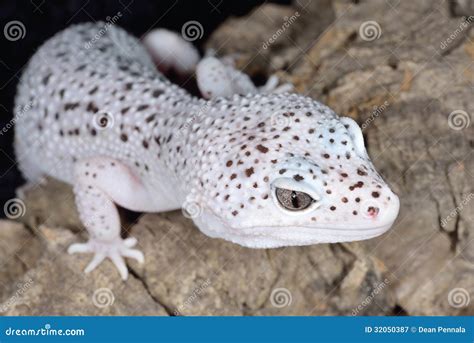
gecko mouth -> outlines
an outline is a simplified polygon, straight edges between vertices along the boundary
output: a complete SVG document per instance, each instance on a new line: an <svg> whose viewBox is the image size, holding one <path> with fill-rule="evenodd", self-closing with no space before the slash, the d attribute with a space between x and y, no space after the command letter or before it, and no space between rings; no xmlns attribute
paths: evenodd
<svg viewBox="0 0 474 343"><path fill-rule="evenodd" d="M387 231L393 224L393 222L383 224L371 227L363 226L356 227L338 226L329 227L299 226L261 226L231 227L211 212L204 212L197 220L201 231L211 237L220 238L233 242L246 247L255 248L274 248L286 246L299 246L323 243L332 243L363 240L376 237Z"/></svg>
<svg viewBox="0 0 474 343"><path fill-rule="evenodd" d="M392 225L386 225L386 226L362 230L346 229L319 229L304 227L255 227L249 230L207 231L205 233L211 236L225 239L246 247L255 248L275 248L287 246L300 246L324 243L335 243L355 241L370 239L378 236L386 232Z"/></svg>

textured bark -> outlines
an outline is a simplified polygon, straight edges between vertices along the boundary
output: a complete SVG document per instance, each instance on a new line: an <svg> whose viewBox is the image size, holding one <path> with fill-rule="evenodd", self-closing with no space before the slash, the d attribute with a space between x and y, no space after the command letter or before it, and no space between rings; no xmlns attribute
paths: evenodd
<svg viewBox="0 0 474 343"><path fill-rule="evenodd" d="M473 35L469 27L459 30L463 22L449 3L441 1L362 1L357 4L347 1L300 1L291 7L264 5L246 17L229 20L211 36L207 45L223 55L237 53L240 67L255 77L278 71L281 77L294 83L298 91L326 103L341 114L355 118L362 125L368 149L376 167L401 197L401 213L393 229L381 237L362 242L262 250L247 249L221 240L206 237L178 212L144 215L126 229L137 239L147 258L144 267L130 261L130 279L123 283L109 261L86 277L81 273L91 256L65 254L65 249L71 242L86 239L75 212L69 187L51 181L27 193L24 226L6 221L0 222L2 262L2 288L1 299L7 314L26 314L289 315L473 315L474 301L466 301L459 305L452 296L461 289L464 299L474 298L474 183L473 124L455 131L447 118L454 111L464 111L472 120L474 72L472 61L474 57ZM104 307L94 305L93 294L99 288L108 288L114 295L114 303ZM380 28L380 36L372 40L363 39L359 29L367 21L376 21ZM264 50L263 44L297 11L300 16ZM20 296L16 290L32 279Z"/></svg>

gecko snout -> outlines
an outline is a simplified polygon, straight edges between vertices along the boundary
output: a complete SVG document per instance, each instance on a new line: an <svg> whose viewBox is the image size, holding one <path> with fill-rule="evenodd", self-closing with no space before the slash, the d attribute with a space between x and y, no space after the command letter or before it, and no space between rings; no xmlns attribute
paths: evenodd
<svg viewBox="0 0 474 343"><path fill-rule="evenodd" d="M376 218L378 215L380 211L379 207L373 206L368 206L366 212L367 216L371 218Z"/></svg>
<svg viewBox="0 0 474 343"><path fill-rule="evenodd" d="M385 201L372 201L366 204L364 209L366 217L376 221L377 223L385 225L392 224L395 220L398 215L399 211L400 204L398 196L391 192Z"/></svg>

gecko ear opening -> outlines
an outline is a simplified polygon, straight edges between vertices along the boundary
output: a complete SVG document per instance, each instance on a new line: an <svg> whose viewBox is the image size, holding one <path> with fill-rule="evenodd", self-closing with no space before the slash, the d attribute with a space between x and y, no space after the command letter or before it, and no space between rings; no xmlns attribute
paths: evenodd
<svg viewBox="0 0 474 343"><path fill-rule="evenodd" d="M348 131L349 134L354 144L354 147L358 155L364 158L368 158L368 155L365 147L364 140L361 129L360 128L356 122L351 118L347 117L343 117L342 116L341 121L344 125Z"/></svg>

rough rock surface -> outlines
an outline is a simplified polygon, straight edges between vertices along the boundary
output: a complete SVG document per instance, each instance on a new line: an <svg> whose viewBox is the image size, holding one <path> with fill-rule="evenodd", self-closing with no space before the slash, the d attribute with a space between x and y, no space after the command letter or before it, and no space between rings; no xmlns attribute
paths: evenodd
<svg viewBox="0 0 474 343"><path fill-rule="evenodd" d="M395 227L382 237L363 242L261 250L248 249L203 235L179 212L143 215L125 230L137 238L146 258L146 265L129 264L131 275L125 284L108 261L86 277L81 273L91 256L65 254L68 243L86 239L74 209L70 188L52 180L26 193L26 211L21 219L26 225L5 221L0 222L1 285L0 310L8 314L212 315L474 315L474 150L474 124L460 124L449 115L457 110L455 118L473 120L474 52L473 33L460 17L453 17L446 1L391 2L387 1L332 1L311 2L298 0L292 8L265 4L246 17L231 20L215 32L207 44L222 54L238 52L241 57L239 65L255 77L282 69L279 75L295 84L298 91L328 104L341 114L352 116L361 124L373 162L401 197L401 213ZM261 48L296 11L300 14L265 50ZM363 29L368 21L374 29L375 37ZM317 14L321 20L311 20Z"/></svg>
<svg viewBox="0 0 474 343"><path fill-rule="evenodd" d="M75 231L59 226L52 228L46 225L30 226L32 233L23 225L9 221L0 222L4 245L12 245L4 253L5 257L13 255L12 251L17 251L18 261L12 261L2 275L6 284L16 284L2 291L3 309L6 314L61 315L99 314L116 315L246 315L346 314L354 310L373 290L384 283L386 271L382 261L364 254L358 243L285 248L272 250L247 249L225 241L206 237L179 211L166 213L143 215L125 231L137 238L146 258L145 266L129 260L131 274L127 282L122 282L112 264L108 261L87 276L82 272L91 257L86 255L67 255L66 250L69 244L86 238L80 222L68 224L76 227ZM64 200L59 207L65 216L74 211L73 197L65 197L70 191L70 187L53 180L49 181L26 194L26 211L20 219L26 223L42 221L40 215L46 213L48 208L54 212L58 200ZM387 292L363 309L363 314L388 314L395 305L392 292ZM106 305L114 298L112 305L104 306L93 294L107 293L101 297ZM34 211L29 208L30 201L36 201Z"/></svg>

